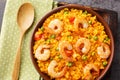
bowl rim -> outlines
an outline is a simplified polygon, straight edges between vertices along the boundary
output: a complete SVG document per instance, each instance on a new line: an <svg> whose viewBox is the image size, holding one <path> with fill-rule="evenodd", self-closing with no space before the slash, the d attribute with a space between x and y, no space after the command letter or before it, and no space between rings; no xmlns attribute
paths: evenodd
<svg viewBox="0 0 120 80"><path fill-rule="evenodd" d="M40 75L46 80L50 80L50 77L47 75L41 72L37 64L38 64L35 58L34 59L33 49L34 39L34 35L38 28L42 26L43 22L50 16L55 13L60 11L61 10L65 8L71 9L72 8L76 9L85 10L93 15L95 15L98 21L103 24L104 27L107 35L108 35L111 40L111 44L110 48L111 50L111 54L108 59L108 64L105 68L101 73L99 77L96 79L98 80L102 79L105 74L106 74L112 63L114 55L114 39L112 33L112 31L111 31L109 26L106 22L98 13L94 11L90 8L85 6L82 6L78 4L69 4L67 5L58 7L52 10L45 15L39 20L34 29L31 37L30 46L30 56L32 60L32 62L35 68Z"/></svg>

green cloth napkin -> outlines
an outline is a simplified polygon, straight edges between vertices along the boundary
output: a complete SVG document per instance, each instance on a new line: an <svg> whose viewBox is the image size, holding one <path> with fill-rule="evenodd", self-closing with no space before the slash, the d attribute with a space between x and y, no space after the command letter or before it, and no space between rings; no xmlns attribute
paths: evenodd
<svg viewBox="0 0 120 80"><path fill-rule="evenodd" d="M52 9L52 6L53 0L7 0L5 11L3 19L2 27L0 37L0 80L12 80L12 76L11 78L12 73L13 65L15 57L16 52L18 47L18 44L20 36L20 31L16 21L16 18L19 7L24 3L27 2L31 3L34 6L35 10L35 18L34 23L31 28L27 31L24 37L22 46L21 51L21 66L19 80L39 80L39 75L35 69L32 63L30 56L30 41L31 35L35 26L42 16L44 15Z"/></svg>

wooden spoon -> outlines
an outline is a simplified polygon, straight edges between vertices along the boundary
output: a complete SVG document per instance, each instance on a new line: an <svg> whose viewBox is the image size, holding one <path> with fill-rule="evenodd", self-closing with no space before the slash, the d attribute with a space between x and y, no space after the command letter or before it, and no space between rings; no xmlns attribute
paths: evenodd
<svg viewBox="0 0 120 80"><path fill-rule="evenodd" d="M25 33L32 24L34 19L34 10L33 6L29 3L25 3L22 5L21 6L19 9L17 16L17 22L19 26L20 30L20 36L19 47L18 47L15 59L15 61L12 74L12 80L18 80L20 68L20 64L21 54L20 50L21 52L21 45L23 37Z"/></svg>

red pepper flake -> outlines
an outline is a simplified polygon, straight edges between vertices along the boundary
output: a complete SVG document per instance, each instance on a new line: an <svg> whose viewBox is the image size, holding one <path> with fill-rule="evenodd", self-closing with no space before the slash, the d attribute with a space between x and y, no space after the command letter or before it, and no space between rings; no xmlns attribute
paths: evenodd
<svg viewBox="0 0 120 80"><path fill-rule="evenodd" d="M70 17L69 19L70 23L73 23L75 18L76 17Z"/></svg>
<svg viewBox="0 0 120 80"><path fill-rule="evenodd" d="M40 34L35 34L34 36L34 40L38 40L41 39L42 35Z"/></svg>

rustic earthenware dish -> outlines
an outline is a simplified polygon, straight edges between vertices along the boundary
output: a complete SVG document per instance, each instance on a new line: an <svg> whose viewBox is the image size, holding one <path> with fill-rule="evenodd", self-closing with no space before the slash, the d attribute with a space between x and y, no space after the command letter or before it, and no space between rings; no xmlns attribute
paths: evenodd
<svg viewBox="0 0 120 80"><path fill-rule="evenodd" d="M41 27L45 20L51 15L59 11L64 8L69 8L69 9L73 8L78 9L85 10L93 15L95 15L96 16L98 21L99 21L104 25L105 29L105 30L111 41L111 47L110 45L111 53L111 54L109 58L108 59L108 64L105 69L101 71L100 76L95 80L99 80L102 79L102 78L106 73L110 67L111 64L113 59L114 53L114 41L111 30L110 29L108 25L102 17L91 9L91 8L83 6L82 6L75 4L70 4L68 5L59 7L54 9L48 13L43 17L42 16L42 20L41 18L40 20L36 26L34 30L31 38L31 42L30 49L31 53L30 53L32 61L34 65L34 66L40 75L46 80L50 80L50 77L48 75L41 72L38 66L37 61L34 57L33 52L34 39L34 35L36 31L37 31L39 27Z"/></svg>

